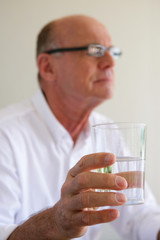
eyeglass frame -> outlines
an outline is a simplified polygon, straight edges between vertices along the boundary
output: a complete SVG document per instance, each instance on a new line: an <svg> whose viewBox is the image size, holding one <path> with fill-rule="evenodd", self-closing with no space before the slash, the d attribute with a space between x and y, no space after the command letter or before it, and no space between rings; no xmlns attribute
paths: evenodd
<svg viewBox="0 0 160 240"><path fill-rule="evenodd" d="M43 53L52 54L59 52L77 51L79 51L87 50L87 52L89 56L98 57L103 57L105 54L107 50L111 55L114 58L119 58L122 54L122 53L118 47L112 46L108 47L98 44L97 44L91 43L93 44L88 44L88 46L76 47L60 48L48 50ZM90 49L94 47L98 47L102 49L100 50L104 50L103 51L101 55L97 55L99 54L89 52L89 48ZM120 52L118 53L112 53L113 49L116 49Z"/></svg>

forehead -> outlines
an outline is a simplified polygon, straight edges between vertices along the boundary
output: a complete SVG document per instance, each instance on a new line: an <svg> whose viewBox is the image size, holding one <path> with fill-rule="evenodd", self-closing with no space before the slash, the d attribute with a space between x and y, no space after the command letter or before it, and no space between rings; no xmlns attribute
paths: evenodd
<svg viewBox="0 0 160 240"><path fill-rule="evenodd" d="M79 18L75 18L67 19L66 21L62 21L57 24L58 37L59 43L60 41L61 46L79 46L86 45L92 43L97 43L102 44L108 46L112 45L112 43L110 35L108 31L105 26L96 20L91 18L85 18L81 17Z"/></svg>

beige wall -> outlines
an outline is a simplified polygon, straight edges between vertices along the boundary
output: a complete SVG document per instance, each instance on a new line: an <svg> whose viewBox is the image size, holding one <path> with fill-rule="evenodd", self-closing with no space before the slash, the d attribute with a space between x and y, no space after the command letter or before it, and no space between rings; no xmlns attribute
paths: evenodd
<svg viewBox="0 0 160 240"><path fill-rule="evenodd" d="M79 1L75 0L30 0L26 1L22 0L1 0L0 3L0 107L3 107L10 103L19 101L32 95L37 88L35 54L35 45L36 35L41 27L47 22L55 18L70 14L76 14L81 13L93 16L105 23L108 27L113 39L114 43L122 48L123 52L123 58L117 61L116 74L116 85L114 98L98 108L98 111L108 115L116 121L138 121L147 123L148 127L147 160L147 179L160 204L160 193L157 189L160 183L160 112L159 108L160 104L160 98L159 94L160 88L160 16L160 0L83 0Z"/></svg>

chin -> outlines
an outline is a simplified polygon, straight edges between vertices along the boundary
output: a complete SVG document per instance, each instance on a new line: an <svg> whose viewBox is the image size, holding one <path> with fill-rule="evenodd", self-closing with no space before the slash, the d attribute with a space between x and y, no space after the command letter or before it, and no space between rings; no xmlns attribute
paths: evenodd
<svg viewBox="0 0 160 240"><path fill-rule="evenodd" d="M99 97L99 99L103 101L111 99L113 96L113 91L108 91L104 92L100 94L99 93L97 97Z"/></svg>
<svg viewBox="0 0 160 240"><path fill-rule="evenodd" d="M93 108L98 106L102 104L104 102L111 99L113 96L113 94L112 94L105 96L100 96L102 97L99 96L95 97L93 101L92 102L92 106Z"/></svg>
<svg viewBox="0 0 160 240"><path fill-rule="evenodd" d="M111 99L113 97L114 89L113 83L112 85L105 85L100 87L102 88L98 87L95 89L94 88L93 96L94 94L97 98L104 99L104 100Z"/></svg>

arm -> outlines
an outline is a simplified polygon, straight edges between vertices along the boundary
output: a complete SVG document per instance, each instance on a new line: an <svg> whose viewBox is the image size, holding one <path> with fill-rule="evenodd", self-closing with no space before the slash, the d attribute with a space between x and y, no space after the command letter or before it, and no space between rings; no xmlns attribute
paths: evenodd
<svg viewBox="0 0 160 240"><path fill-rule="evenodd" d="M81 236L85 234L88 226L101 223L113 221L120 215L117 209L108 209L99 211L95 210L97 207L104 206L116 206L124 204L126 200L125 196L123 194L110 192L96 192L92 189L99 188L104 188L118 190L126 188L127 184L124 178L111 174L103 174L88 171L90 170L107 166L113 164L115 160L113 154L100 153L84 156L69 172L65 182L61 190L61 198L57 204L51 208L44 211L34 216L15 229L8 239L9 240L17 240L21 239L26 240L34 240L57 239L66 240Z"/></svg>

